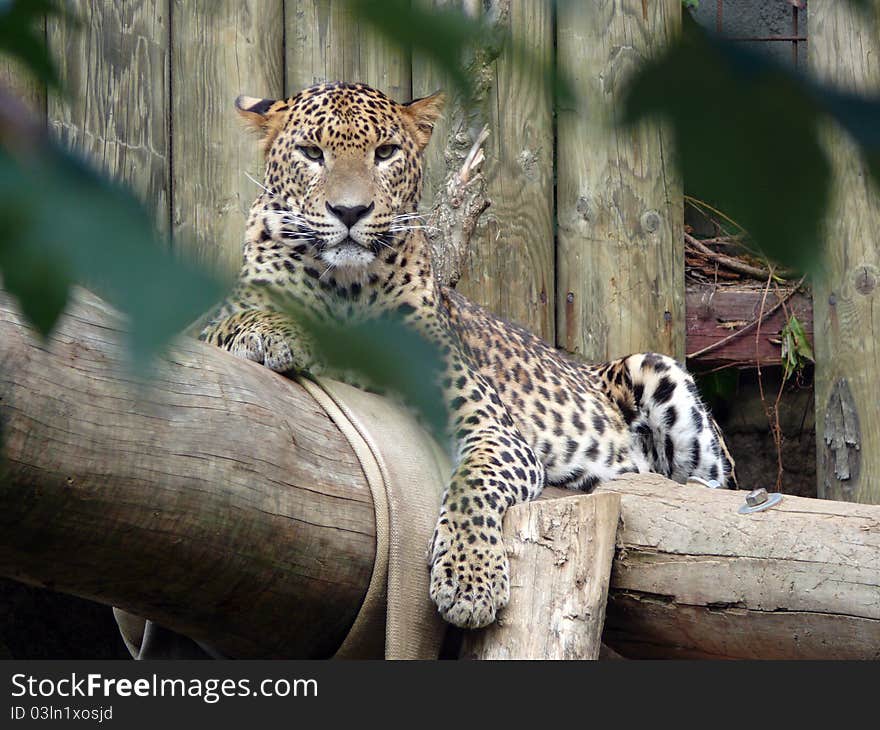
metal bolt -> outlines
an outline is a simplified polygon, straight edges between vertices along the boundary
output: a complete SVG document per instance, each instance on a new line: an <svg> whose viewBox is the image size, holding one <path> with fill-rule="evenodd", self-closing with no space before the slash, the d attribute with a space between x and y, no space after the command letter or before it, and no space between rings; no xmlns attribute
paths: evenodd
<svg viewBox="0 0 880 730"><path fill-rule="evenodd" d="M758 506L768 501L768 491L764 488L759 488L751 491L746 497L746 504L751 507Z"/></svg>

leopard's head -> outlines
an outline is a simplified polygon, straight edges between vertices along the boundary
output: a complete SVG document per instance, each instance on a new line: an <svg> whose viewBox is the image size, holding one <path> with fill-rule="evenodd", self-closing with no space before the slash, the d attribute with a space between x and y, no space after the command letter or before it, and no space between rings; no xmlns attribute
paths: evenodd
<svg viewBox="0 0 880 730"><path fill-rule="evenodd" d="M421 193L423 153L444 104L441 93L405 104L395 102L378 91L362 84L333 83L313 86L284 101L240 96L235 103L240 114L261 133L266 157L265 192L256 203L265 209L266 222L274 239L283 240L336 268L369 266L384 247L394 247L417 223L415 215Z"/></svg>

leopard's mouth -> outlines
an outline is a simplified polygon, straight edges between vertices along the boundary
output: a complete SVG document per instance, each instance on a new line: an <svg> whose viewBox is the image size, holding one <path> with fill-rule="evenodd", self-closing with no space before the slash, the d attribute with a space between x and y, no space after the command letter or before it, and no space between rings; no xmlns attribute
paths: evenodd
<svg viewBox="0 0 880 730"><path fill-rule="evenodd" d="M371 263L375 257L375 253L371 249L350 236L339 242L325 248L320 257L327 263L336 267L354 267L365 266Z"/></svg>

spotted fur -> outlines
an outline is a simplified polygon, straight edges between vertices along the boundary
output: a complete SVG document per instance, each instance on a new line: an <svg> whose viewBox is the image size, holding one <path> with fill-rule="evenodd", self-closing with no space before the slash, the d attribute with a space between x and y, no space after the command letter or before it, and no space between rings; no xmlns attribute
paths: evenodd
<svg viewBox="0 0 880 730"><path fill-rule="evenodd" d="M201 336L207 341L280 372L320 370L305 334L279 310L278 302L286 298L318 317L358 319L393 310L445 352L443 383L457 445L454 472L444 495L430 551L431 595L445 619L465 628L489 624L509 598L508 564L501 533L503 515L510 505L535 498L547 483L581 491L626 472L655 471L683 483L690 475L733 485L733 461L690 376L674 359L649 352L597 365L568 358L527 331L508 323L436 282L427 244L416 210L421 192L423 152L443 102L438 95L403 105L362 84L324 84L282 101L238 98L238 110L262 132L266 152L265 187L250 210L244 247L244 260L238 287Z"/></svg>

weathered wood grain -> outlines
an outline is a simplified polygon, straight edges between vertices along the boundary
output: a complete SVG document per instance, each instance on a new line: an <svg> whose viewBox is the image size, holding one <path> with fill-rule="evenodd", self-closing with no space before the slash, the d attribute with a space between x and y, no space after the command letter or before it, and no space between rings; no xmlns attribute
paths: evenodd
<svg viewBox="0 0 880 730"><path fill-rule="evenodd" d="M832 499L880 503L880 410L877 406L877 384L880 379L880 298L880 250L877 245L877 232L880 227L880 201L877 188L851 142L837 129L827 129L826 141L835 176L833 198L826 220L825 270L815 283L816 412L819 496ZM860 14L847 3L819 0L810 4L810 64L820 78L849 91L875 95L880 93L880 8L875 3L867 14Z"/></svg>
<svg viewBox="0 0 880 730"><path fill-rule="evenodd" d="M675 486L657 475L639 475L601 485L596 492L621 495L621 518L603 641L626 657L813 659L880 659L880 506L857 505L790 496L766 512L738 515L745 493L690 486Z"/></svg>
<svg viewBox="0 0 880 730"><path fill-rule="evenodd" d="M460 657L468 659L594 659L599 658L606 603L620 511L620 500L617 494L573 496L518 505L510 509L504 519L504 538L510 562L511 601L500 614L496 623L480 631L466 632Z"/></svg>
<svg viewBox="0 0 880 730"><path fill-rule="evenodd" d="M246 131L234 109L234 99L240 94L278 99L283 94L284 52L283 0L172 0L172 82L174 90L171 116L174 150L172 163L173 207L173 229L177 246L183 246L199 260L233 274L240 268L245 217L259 189L245 174L262 181L263 163L255 137Z"/></svg>
<svg viewBox="0 0 880 730"><path fill-rule="evenodd" d="M759 317L764 292L763 287L720 287L695 285L688 287L686 294L686 314L687 354L696 353L728 337ZM752 367L758 362L762 365L778 365L781 361L780 334L788 319L781 308L763 320L759 337L756 344L756 328L751 329L716 349L688 360L692 363L714 367L729 365ZM791 296L786 305L787 309L798 318L811 342L813 338L813 312L811 296L799 293ZM764 308L767 312L779 299L772 289L768 294ZM789 289L782 289L782 296L788 293Z"/></svg>
<svg viewBox="0 0 880 730"><path fill-rule="evenodd" d="M49 129L65 144L80 151L115 178L131 186L152 211L158 229L169 231L170 197L170 144L169 135L170 93L168 73L169 65L169 17L167 4L153 0L134 0L124 3L113 3L100 0L75 0L67 5L79 23L52 16L47 21L47 40L51 55L57 63L65 95L51 94L48 100Z"/></svg>
<svg viewBox="0 0 880 730"><path fill-rule="evenodd" d="M335 652L355 618L372 572L375 546L373 505L366 479L350 445L304 388L267 370L190 339L180 339L157 368L153 381L138 385L127 375L122 320L91 295L81 292L48 341L42 345L20 320L9 298L0 294L0 422L3 434L0 467L0 575L115 605L210 644L226 655L241 657L323 657Z"/></svg>
<svg viewBox="0 0 880 730"><path fill-rule="evenodd" d="M422 207L426 211L430 211L435 195L446 178L447 170L444 153L449 127L450 113L456 101L456 91L449 76L426 56L414 48L411 61L411 69L412 98L423 98L442 90L447 96L447 104L445 112L435 125L430 142L425 152ZM423 5L437 9L460 9L462 5L461 0L416 0Z"/></svg>
<svg viewBox="0 0 880 730"><path fill-rule="evenodd" d="M646 123L630 130L615 126L615 117L621 107L626 82L638 65L658 52L679 30L681 7L679 0L597 0L560 4L557 25L557 63L571 74L582 101L576 108L558 109L557 258L557 345L598 361L642 350L654 350L683 358L685 341L684 263L682 236L683 204L682 184L671 160L671 135L658 123Z"/></svg>
<svg viewBox="0 0 880 730"><path fill-rule="evenodd" d="M411 99L411 67L410 54L385 40L356 18L348 3L331 0L285 0L287 94L291 94L319 82L330 81L364 82L376 88L397 101L405 102Z"/></svg>
<svg viewBox="0 0 880 730"><path fill-rule="evenodd" d="M525 327L551 342L555 342L555 260L553 182L553 93L543 72L550 67L553 57L552 4L525 0L511 0L508 17L508 31L528 53L518 58L515 50L508 45L495 63L495 80L487 99L484 112L491 134L484 147L487 159L484 167L491 206L483 215L471 241L471 249L457 290L498 314Z"/></svg>

